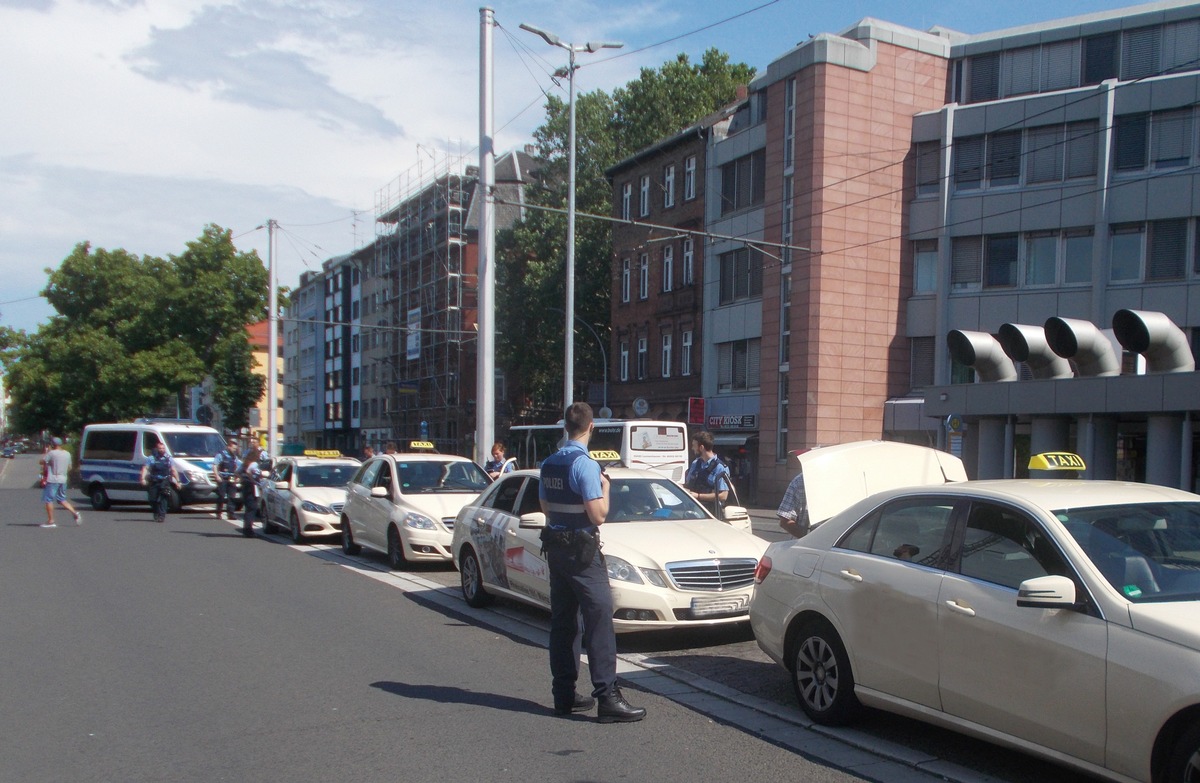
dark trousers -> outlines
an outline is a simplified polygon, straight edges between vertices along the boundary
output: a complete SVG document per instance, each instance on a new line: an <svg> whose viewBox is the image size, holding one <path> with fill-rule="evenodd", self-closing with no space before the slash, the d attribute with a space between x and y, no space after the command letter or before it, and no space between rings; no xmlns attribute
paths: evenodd
<svg viewBox="0 0 1200 783"><path fill-rule="evenodd" d="M223 511L229 514L235 513L236 506L237 484L235 481L228 479L219 479L217 484L216 503L216 512L219 517Z"/></svg>
<svg viewBox="0 0 1200 783"><path fill-rule="evenodd" d="M169 500L170 494L169 489L170 485L170 481L157 481L151 480L148 486L148 497L151 508L156 519L165 518L169 508Z"/></svg>
<svg viewBox="0 0 1200 783"><path fill-rule="evenodd" d="M255 493L256 486L253 483L243 482L241 486L243 498L243 532L252 530L254 522L257 516L259 500Z"/></svg>
<svg viewBox="0 0 1200 783"><path fill-rule="evenodd" d="M598 549L591 562L582 566L576 562L573 547L548 546L546 552L550 586L551 622L549 644L550 666L553 680L552 691L556 704L570 705L574 695L581 647L586 648L594 696L599 697L608 693L616 682L616 642L612 619L613 611L612 593L602 553ZM581 618L583 626L582 646L579 639L579 622Z"/></svg>

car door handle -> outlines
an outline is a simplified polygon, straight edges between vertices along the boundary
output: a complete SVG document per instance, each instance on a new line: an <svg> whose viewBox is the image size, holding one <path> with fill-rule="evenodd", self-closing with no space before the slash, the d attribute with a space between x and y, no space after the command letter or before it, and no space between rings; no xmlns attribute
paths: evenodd
<svg viewBox="0 0 1200 783"><path fill-rule="evenodd" d="M839 572L839 574L844 580L855 582L862 582L863 578L862 575L852 569L846 569Z"/></svg>
<svg viewBox="0 0 1200 783"><path fill-rule="evenodd" d="M976 615L975 610L969 606L961 603L957 600L948 600L945 603L948 608L955 612L966 616L973 617Z"/></svg>

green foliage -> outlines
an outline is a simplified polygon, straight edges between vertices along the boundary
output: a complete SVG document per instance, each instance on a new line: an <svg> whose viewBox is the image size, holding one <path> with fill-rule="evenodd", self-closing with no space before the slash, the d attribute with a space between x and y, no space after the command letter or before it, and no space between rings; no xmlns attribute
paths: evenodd
<svg viewBox="0 0 1200 783"><path fill-rule="evenodd" d="M207 374L219 375L216 393L240 404L244 398L261 396L263 382L251 372L251 362L230 361L229 356L250 355L245 326L266 316L267 272L255 253L237 253L228 231L212 225L180 255L165 259L135 256L124 250L92 249L88 243L79 243L56 270L47 270L48 282L44 294L57 313L33 335L10 334L0 359L6 363L8 386L12 394L14 427L22 431L78 432L87 422L121 420L149 413L168 404L188 386L199 383Z"/></svg>
<svg viewBox="0 0 1200 783"><path fill-rule="evenodd" d="M576 185L575 314L595 328L608 349L611 289L611 226L607 221L588 218L588 214L611 215L612 191L604 172L625 158L677 132L734 100L738 85L748 84L755 70L746 64L731 64L727 55L712 49L695 66L684 53L657 69L643 69L639 78L609 95L600 90L576 96ZM561 416L563 383L566 216L561 213L531 209L524 220L497 238L497 361L508 377L511 398L519 401L511 416L551 418ZM538 182L526 193L529 204L565 210L568 204L568 152L569 108L565 101L551 95L546 104L546 120L533 134L542 164ZM601 380L604 371L600 352L589 331L575 323L575 376L578 382Z"/></svg>
<svg viewBox="0 0 1200 783"><path fill-rule="evenodd" d="M216 343L214 354L216 358L212 370L214 381L213 399L225 414L224 421L225 427L231 430L240 429L249 425L249 410L260 400L266 385L266 378L253 372L255 362L252 349L243 330Z"/></svg>

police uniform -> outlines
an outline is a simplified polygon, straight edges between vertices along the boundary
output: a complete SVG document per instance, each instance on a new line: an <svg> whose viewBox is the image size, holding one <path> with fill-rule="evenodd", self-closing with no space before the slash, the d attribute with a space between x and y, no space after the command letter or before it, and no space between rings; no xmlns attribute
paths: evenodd
<svg viewBox="0 0 1200 783"><path fill-rule="evenodd" d="M571 440L560 450L545 460L541 468L540 495L548 512L547 530L543 537L550 584L551 622L549 650L556 713L568 712L575 701L575 686L578 673L578 618L582 618L594 697L601 697L611 692L616 684L616 646L612 620L613 602L605 561L598 545L598 530L589 520L583 503L603 497L600 466L590 458L581 442Z"/></svg>
<svg viewBox="0 0 1200 783"><path fill-rule="evenodd" d="M686 488L694 492L703 494L712 493L716 495L721 492L728 491L730 487L730 470L715 454L710 460L704 461L702 457L697 457L691 464L686 474L685 483ZM720 519L719 506L719 501L701 501L716 516Z"/></svg>
<svg viewBox="0 0 1200 783"><path fill-rule="evenodd" d="M244 513L242 531L243 535L247 537L253 537L253 524L258 512L258 498L256 491L263 472L259 460L246 460L241 470L242 480L241 485L243 500L243 509Z"/></svg>
<svg viewBox="0 0 1200 783"><path fill-rule="evenodd" d="M172 459L167 453L160 454L154 452L146 458L148 486L148 498L156 522L164 522L169 506L169 483L171 479Z"/></svg>
<svg viewBox="0 0 1200 783"><path fill-rule="evenodd" d="M231 519L235 509L236 484L235 479L238 468L238 456L226 447L214 457L214 468L218 480L216 506L216 514L219 519L224 511Z"/></svg>

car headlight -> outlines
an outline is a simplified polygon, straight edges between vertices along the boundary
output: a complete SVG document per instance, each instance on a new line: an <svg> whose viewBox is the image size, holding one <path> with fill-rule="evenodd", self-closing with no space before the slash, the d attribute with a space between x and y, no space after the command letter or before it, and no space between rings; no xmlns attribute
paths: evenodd
<svg viewBox="0 0 1200 783"><path fill-rule="evenodd" d="M333 510L327 507L306 500L301 502L301 509L307 512L326 515L333 515Z"/></svg>
<svg viewBox="0 0 1200 783"><path fill-rule="evenodd" d="M425 530L435 530L437 526L434 520L426 516L417 513L409 512L404 519L404 524L411 528Z"/></svg>
<svg viewBox="0 0 1200 783"><path fill-rule="evenodd" d="M199 471L188 470L184 472L188 480L189 481L195 483L207 483L207 474Z"/></svg>
<svg viewBox="0 0 1200 783"><path fill-rule="evenodd" d="M605 558L608 577L612 580L627 582L633 584L644 584L643 580L640 575L638 569L626 561L618 557L606 555Z"/></svg>
<svg viewBox="0 0 1200 783"><path fill-rule="evenodd" d="M641 569L642 574L648 583L656 587L663 588L667 588L668 584L661 571L646 569Z"/></svg>

